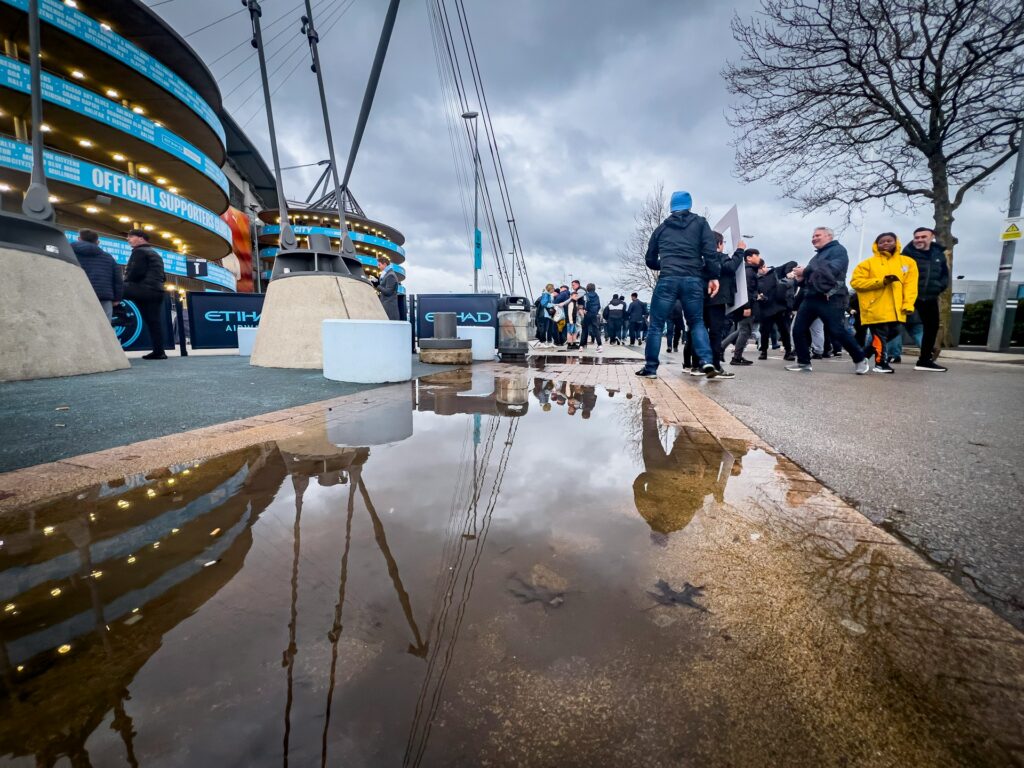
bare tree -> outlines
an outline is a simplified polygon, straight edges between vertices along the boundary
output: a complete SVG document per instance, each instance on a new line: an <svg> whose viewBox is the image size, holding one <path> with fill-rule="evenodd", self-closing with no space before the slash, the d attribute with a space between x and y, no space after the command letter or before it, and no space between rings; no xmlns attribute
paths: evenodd
<svg viewBox="0 0 1024 768"><path fill-rule="evenodd" d="M644 200L634 218L634 227L624 244L618 249L619 268L617 276L618 287L627 295L634 291L652 291L657 281L657 275L646 267L645 256L650 236L668 215L663 182L658 182L650 193Z"/></svg>
<svg viewBox="0 0 1024 768"><path fill-rule="evenodd" d="M731 31L743 50L743 60L727 66L723 73L731 92L742 97L730 119L740 133L736 143L738 174L747 181L770 176L803 211L844 209L848 222L853 207L878 199L891 211L907 211L926 200L932 204L936 239L945 246L952 274L954 214L970 191L981 186L1017 152L1022 124L1021 102L1024 95L1024 5L1018 0L762 0L761 12L751 21L734 18ZM948 345L949 291L942 304Z"/></svg>

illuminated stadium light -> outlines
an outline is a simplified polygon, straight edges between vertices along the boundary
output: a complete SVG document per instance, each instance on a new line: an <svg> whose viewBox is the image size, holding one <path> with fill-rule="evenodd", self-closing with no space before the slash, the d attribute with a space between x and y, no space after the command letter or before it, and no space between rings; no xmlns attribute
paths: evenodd
<svg viewBox="0 0 1024 768"><path fill-rule="evenodd" d="M80 80L85 79L84 73L80 70L75 69L70 72L71 76L76 79Z"/></svg>
<svg viewBox="0 0 1024 768"><path fill-rule="evenodd" d="M105 31L112 31L111 27L108 23L104 22L100 22L100 27Z"/></svg>
<svg viewBox="0 0 1024 768"><path fill-rule="evenodd" d="M40 125L40 131L44 133L47 133L52 132L52 127L47 124L44 123Z"/></svg>
<svg viewBox="0 0 1024 768"><path fill-rule="evenodd" d="M127 158L123 154L114 152L111 157L116 161L121 162L125 161Z"/></svg>
<svg viewBox="0 0 1024 768"><path fill-rule="evenodd" d="M93 141L86 139L80 139L78 142L79 145L85 148L93 147Z"/></svg>
<svg viewBox="0 0 1024 768"><path fill-rule="evenodd" d="M141 174L149 174L152 170L147 166L141 165L136 167L137 172Z"/></svg>
<svg viewBox="0 0 1024 768"><path fill-rule="evenodd" d="M132 111L136 114L142 115L145 114L145 110L141 107L140 106L136 106L132 108Z"/></svg>
<svg viewBox="0 0 1024 768"><path fill-rule="evenodd" d="M168 239L172 239L172 233L165 231L160 232L162 238Z"/></svg>
<svg viewBox="0 0 1024 768"><path fill-rule="evenodd" d="M91 214L94 214L99 213L99 208L95 206L86 206L86 211Z"/></svg>
<svg viewBox="0 0 1024 768"><path fill-rule="evenodd" d="M151 224L143 224L143 229L147 231L151 231L155 230L155 226Z"/></svg>
<svg viewBox="0 0 1024 768"><path fill-rule="evenodd" d="M78 6L76 0L64 0L64 4L72 8L77 8Z"/></svg>
<svg viewBox="0 0 1024 768"><path fill-rule="evenodd" d="M49 202L54 203L59 202L60 200L58 196L50 194L48 198Z"/></svg>
<svg viewBox="0 0 1024 768"><path fill-rule="evenodd" d="M172 187L168 187L168 191L172 193L173 194L178 194L179 191L177 187L171 186Z"/></svg>
<svg viewBox="0 0 1024 768"><path fill-rule="evenodd" d="M163 185L167 184L168 180L164 177L156 177L155 181L159 184Z"/></svg>
<svg viewBox="0 0 1024 768"><path fill-rule="evenodd" d="M120 96L119 92L114 89L106 89L105 93L109 97L115 99L119 98Z"/></svg>
<svg viewBox="0 0 1024 768"><path fill-rule="evenodd" d="M129 223L132 219L128 216L122 215L117 217L117 221L124 223Z"/></svg>
<svg viewBox="0 0 1024 768"><path fill-rule="evenodd" d="M11 191L12 187L9 185L5 183L0 183L0 193L5 193Z"/></svg>

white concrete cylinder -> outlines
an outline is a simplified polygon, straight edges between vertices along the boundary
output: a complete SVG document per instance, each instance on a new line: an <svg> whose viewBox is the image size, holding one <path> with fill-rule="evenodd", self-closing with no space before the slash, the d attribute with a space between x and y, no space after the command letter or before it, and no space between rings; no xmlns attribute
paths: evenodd
<svg viewBox="0 0 1024 768"><path fill-rule="evenodd" d="M257 333L257 327L238 327L237 330L239 356L251 356Z"/></svg>
<svg viewBox="0 0 1024 768"><path fill-rule="evenodd" d="M457 338L471 340L472 360L477 361L490 361L494 359L496 352L494 328L489 326L457 326Z"/></svg>
<svg viewBox="0 0 1024 768"><path fill-rule="evenodd" d="M371 320L337 320L331 319L322 321L323 375L330 380L354 383L385 383L411 380L412 375L412 325L405 321Z"/></svg>

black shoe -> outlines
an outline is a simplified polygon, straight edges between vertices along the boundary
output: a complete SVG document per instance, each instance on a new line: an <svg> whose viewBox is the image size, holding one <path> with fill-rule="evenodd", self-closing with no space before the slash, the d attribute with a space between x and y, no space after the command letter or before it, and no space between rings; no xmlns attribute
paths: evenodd
<svg viewBox="0 0 1024 768"><path fill-rule="evenodd" d="M823 355L818 353L812 353L811 357L813 361L814 360L819 360L823 359Z"/></svg>
<svg viewBox="0 0 1024 768"><path fill-rule="evenodd" d="M781 346L777 344L771 347L772 350L777 350L781 348Z"/></svg>
<svg viewBox="0 0 1024 768"><path fill-rule="evenodd" d="M891 364L900 364L901 362L901 356L895 356L889 360L890 365Z"/></svg>
<svg viewBox="0 0 1024 768"><path fill-rule="evenodd" d="M753 361L747 359L742 357L731 359L730 363L731 365L738 366L753 365Z"/></svg>
<svg viewBox="0 0 1024 768"><path fill-rule="evenodd" d="M767 352L765 351L766 352L761 352L758 356L757 360L767 360L768 358Z"/></svg>
<svg viewBox="0 0 1024 768"><path fill-rule="evenodd" d="M820 357L823 359L829 359L835 356L832 352L824 352Z"/></svg>
<svg viewBox="0 0 1024 768"><path fill-rule="evenodd" d="M872 370L873 373L884 374L893 374L895 370L893 370L886 361L881 363L877 363Z"/></svg>
<svg viewBox="0 0 1024 768"><path fill-rule="evenodd" d="M703 371L698 367L695 366L688 369L684 368L684 371L689 373L692 376L704 376Z"/></svg>
<svg viewBox="0 0 1024 768"><path fill-rule="evenodd" d="M925 360L919 360L914 367L914 371L940 372L946 372L948 369L935 363L936 362Z"/></svg>
<svg viewBox="0 0 1024 768"><path fill-rule="evenodd" d="M645 367L635 372L635 375L642 378L655 379L657 378L657 373L647 370Z"/></svg>
<svg viewBox="0 0 1024 768"><path fill-rule="evenodd" d="M843 357L842 356L842 352L841 350L839 351L835 351L832 353L832 357L837 358Z"/></svg>
<svg viewBox="0 0 1024 768"><path fill-rule="evenodd" d="M792 361L796 360L796 357L794 353L790 352L786 352L783 358L786 361Z"/></svg>
<svg viewBox="0 0 1024 768"><path fill-rule="evenodd" d="M159 353L159 354L151 352L149 354L142 356L142 359L149 360L163 360L168 359L165 353Z"/></svg>
<svg viewBox="0 0 1024 768"><path fill-rule="evenodd" d="M730 371L727 371L721 368L716 369L717 373L715 378L722 379L728 379L735 378L736 374Z"/></svg>
<svg viewBox="0 0 1024 768"><path fill-rule="evenodd" d="M705 363L701 368L706 377L706 378L710 379L714 378L718 375L718 371L715 366L709 363Z"/></svg>

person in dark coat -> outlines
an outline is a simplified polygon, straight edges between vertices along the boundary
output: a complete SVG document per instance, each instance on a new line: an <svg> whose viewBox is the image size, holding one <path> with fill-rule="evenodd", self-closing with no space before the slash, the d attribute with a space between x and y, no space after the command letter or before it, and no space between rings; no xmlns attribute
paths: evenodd
<svg viewBox="0 0 1024 768"><path fill-rule="evenodd" d="M934 349L940 324L939 297L949 286L949 274L944 246L934 241L934 231L927 227L920 227L914 230L913 240L904 247L902 254L915 260L918 268L918 290L914 314L908 318L905 328L910 335L918 343L920 350L919 358L914 370L933 372L944 372L948 370L934 362Z"/></svg>
<svg viewBox="0 0 1024 768"><path fill-rule="evenodd" d="M758 284L758 272L764 263L758 249L746 249L743 253L743 258L745 262L744 272L747 298L747 302L735 310L732 314L735 324L735 329L722 343L722 355L729 344L734 344L734 350L731 365L747 365L753 363L742 355L753 332L755 325L760 321L760 309L757 302Z"/></svg>
<svg viewBox="0 0 1024 768"><path fill-rule="evenodd" d="M726 378L732 378L724 372L722 365L722 355L725 346L723 340L727 308L734 302L737 288L736 273L744 258L745 241L739 241L738 247L730 257L725 254L725 241L721 233L714 232L720 263L719 291L713 296L706 295L704 299L704 320L707 327L715 368Z"/></svg>
<svg viewBox="0 0 1024 768"><path fill-rule="evenodd" d="M644 319L647 313L647 308L646 304L638 299L638 293L631 293L631 301L626 310L626 317L628 325L629 341L630 346L636 344L638 340L642 341L644 332Z"/></svg>
<svg viewBox="0 0 1024 768"><path fill-rule="evenodd" d="M399 283L397 275L394 271L389 260L384 257L378 257L377 261L380 272L378 286L379 298L389 320L395 321L400 320L400 315L398 301L398 287Z"/></svg>
<svg viewBox="0 0 1024 768"><path fill-rule="evenodd" d="M677 352L679 347L679 343L685 331L685 323L682 305L681 301L677 299L666 323L666 352Z"/></svg>
<svg viewBox="0 0 1024 768"><path fill-rule="evenodd" d="M673 192L670 202L670 215L652 233L645 256L646 267L660 274L652 295L650 313L650 328L646 340L644 367L635 374L645 378L656 378L659 365L660 345L666 319L677 299L682 301L686 323L690 329L695 351L700 361L701 369L709 379L717 375L710 342L703 318L704 295L716 295L719 289L720 261L713 233L706 219L692 213L692 196L686 191Z"/></svg>
<svg viewBox="0 0 1024 768"><path fill-rule="evenodd" d="M123 293L123 281L121 269L112 256L98 246L98 235L94 230L84 229L79 232L78 239L71 246L82 268L86 274L108 319L112 320L113 306L120 303Z"/></svg>
<svg viewBox="0 0 1024 768"><path fill-rule="evenodd" d="M162 360L167 358L163 344L163 321L166 292L165 287L166 278L162 257L150 246L148 233L141 229L132 229L127 234L128 243L133 247L125 273L123 298L134 302L138 308L150 336L153 348L152 352L142 357L148 360Z"/></svg>
<svg viewBox="0 0 1024 768"><path fill-rule="evenodd" d="M851 355L858 375L867 373L870 369L862 349L857 346L852 334L829 303L829 297L841 290L845 290L845 281L849 263L848 253L844 247L834 239L834 234L830 228L821 227L814 229L811 240L816 253L804 268L798 267L794 270L795 279L801 284L801 299L792 331L797 360L795 364L785 367L790 371L811 372L810 328L815 319L822 319L826 336L834 336L840 340L844 349Z"/></svg>
<svg viewBox="0 0 1024 768"><path fill-rule="evenodd" d="M610 344L622 344L622 340L626 315L626 305L623 299L619 295L615 294L609 304L604 307L603 314L607 324Z"/></svg>
<svg viewBox="0 0 1024 768"><path fill-rule="evenodd" d="M765 265L760 268L758 276L757 301L759 306L760 322L760 350L759 359L766 360L772 328L776 329L785 351L785 360L794 360L789 329L791 318L790 311L792 301L788 297L792 284L787 279L787 275L797 265L794 260L777 267L769 268Z"/></svg>

